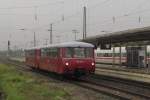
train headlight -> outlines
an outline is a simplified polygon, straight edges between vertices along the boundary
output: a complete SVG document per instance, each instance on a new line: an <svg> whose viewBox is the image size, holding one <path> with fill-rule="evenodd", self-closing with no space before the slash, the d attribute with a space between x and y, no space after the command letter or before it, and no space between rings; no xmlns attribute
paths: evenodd
<svg viewBox="0 0 150 100"><path fill-rule="evenodd" d="M90 64L93 66L96 64L93 62Z"/></svg>
<svg viewBox="0 0 150 100"><path fill-rule="evenodd" d="M67 62L64 64L67 66L70 64Z"/></svg>

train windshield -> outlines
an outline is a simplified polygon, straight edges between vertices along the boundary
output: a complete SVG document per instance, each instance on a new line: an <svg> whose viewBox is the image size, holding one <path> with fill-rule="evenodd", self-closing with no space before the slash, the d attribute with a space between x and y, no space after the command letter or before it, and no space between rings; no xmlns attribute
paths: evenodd
<svg viewBox="0 0 150 100"><path fill-rule="evenodd" d="M70 58L92 58L93 56L93 48L66 48L66 53L65 57Z"/></svg>

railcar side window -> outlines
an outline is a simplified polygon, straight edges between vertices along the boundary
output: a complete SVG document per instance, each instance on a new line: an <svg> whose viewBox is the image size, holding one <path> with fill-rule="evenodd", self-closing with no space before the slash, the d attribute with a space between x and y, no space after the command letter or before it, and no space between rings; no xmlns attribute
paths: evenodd
<svg viewBox="0 0 150 100"><path fill-rule="evenodd" d="M34 57L35 53L35 50L27 50L26 52L26 56L29 57Z"/></svg>
<svg viewBox="0 0 150 100"><path fill-rule="evenodd" d="M41 50L41 56L44 57L46 56L46 49L44 48L42 49Z"/></svg>
<svg viewBox="0 0 150 100"><path fill-rule="evenodd" d="M66 50L65 57L68 58L74 58L72 57L77 58L89 58L93 57L93 48L66 48Z"/></svg>
<svg viewBox="0 0 150 100"><path fill-rule="evenodd" d="M49 55L47 55L53 58L57 58L59 54L59 49L57 48L50 48L49 51Z"/></svg>
<svg viewBox="0 0 150 100"><path fill-rule="evenodd" d="M59 54L59 49L57 48L43 48L41 51L41 56L46 57L57 58Z"/></svg>
<svg viewBox="0 0 150 100"><path fill-rule="evenodd" d="M89 58L93 57L93 49L91 48L85 48L85 53L87 58Z"/></svg>
<svg viewBox="0 0 150 100"><path fill-rule="evenodd" d="M77 58L84 58L85 56L85 49L83 48L74 48L74 57Z"/></svg>
<svg viewBox="0 0 150 100"><path fill-rule="evenodd" d="M66 48L66 52L65 57L70 58L74 57L73 56L73 48Z"/></svg>
<svg viewBox="0 0 150 100"><path fill-rule="evenodd" d="M27 49L25 52L25 56L28 57L29 55Z"/></svg>

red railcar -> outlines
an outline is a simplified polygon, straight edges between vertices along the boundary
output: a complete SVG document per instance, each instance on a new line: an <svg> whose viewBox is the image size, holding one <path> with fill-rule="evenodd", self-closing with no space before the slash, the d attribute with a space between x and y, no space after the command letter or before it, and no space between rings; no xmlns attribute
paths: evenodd
<svg viewBox="0 0 150 100"><path fill-rule="evenodd" d="M92 44L81 42L69 42L67 43L62 43L58 44L50 45L43 47L37 47L25 50L26 58L26 64L31 67L48 71L53 72L60 74L68 74L76 76L80 76L92 73L94 73L95 69L94 51L94 47Z"/></svg>

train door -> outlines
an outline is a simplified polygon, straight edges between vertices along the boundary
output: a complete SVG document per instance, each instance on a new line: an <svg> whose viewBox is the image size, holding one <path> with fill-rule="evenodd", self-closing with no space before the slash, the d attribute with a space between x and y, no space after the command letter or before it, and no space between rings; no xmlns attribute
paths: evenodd
<svg viewBox="0 0 150 100"><path fill-rule="evenodd" d="M39 51L40 55L39 66L39 68L43 70L47 70L47 53L45 48L43 48Z"/></svg>
<svg viewBox="0 0 150 100"><path fill-rule="evenodd" d="M30 51L29 63L30 61L30 66L35 67L35 62L36 64L35 59L35 50L30 50L29 53Z"/></svg>
<svg viewBox="0 0 150 100"><path fill-rule="evenodd" d="M55 72L60 73L62 72L63 63L62 62L62 50L63 49L59 48L57 50L57 55L55 65Z"/></svg>
<svg viewBox="0 0 150 100"><path fill-rule="evenodd" d="M56 69L59 74L62 74L64 71L64 65L63 58L65 55L65 48L59 48L59 50L58 54L59 52L58 57L57 64L56 68L58 69Z"/></svg>
<svg viewBox="0 0 150 100"><path fill-rule="evenodd" d="M51 56L50 54L51 58L51 64L52 66L51 67L54 72L58 72L59 66L60 68L59 59L60 59L59 54L59 50L60 52L59 48L51 48Z"/></svg>
<svg viewBox="0 0 150 100"><path fill-rule="evenodd" d="M35 67L38 68L39 66L41 53L40 49L37 49L35 52Z"/></svg>

